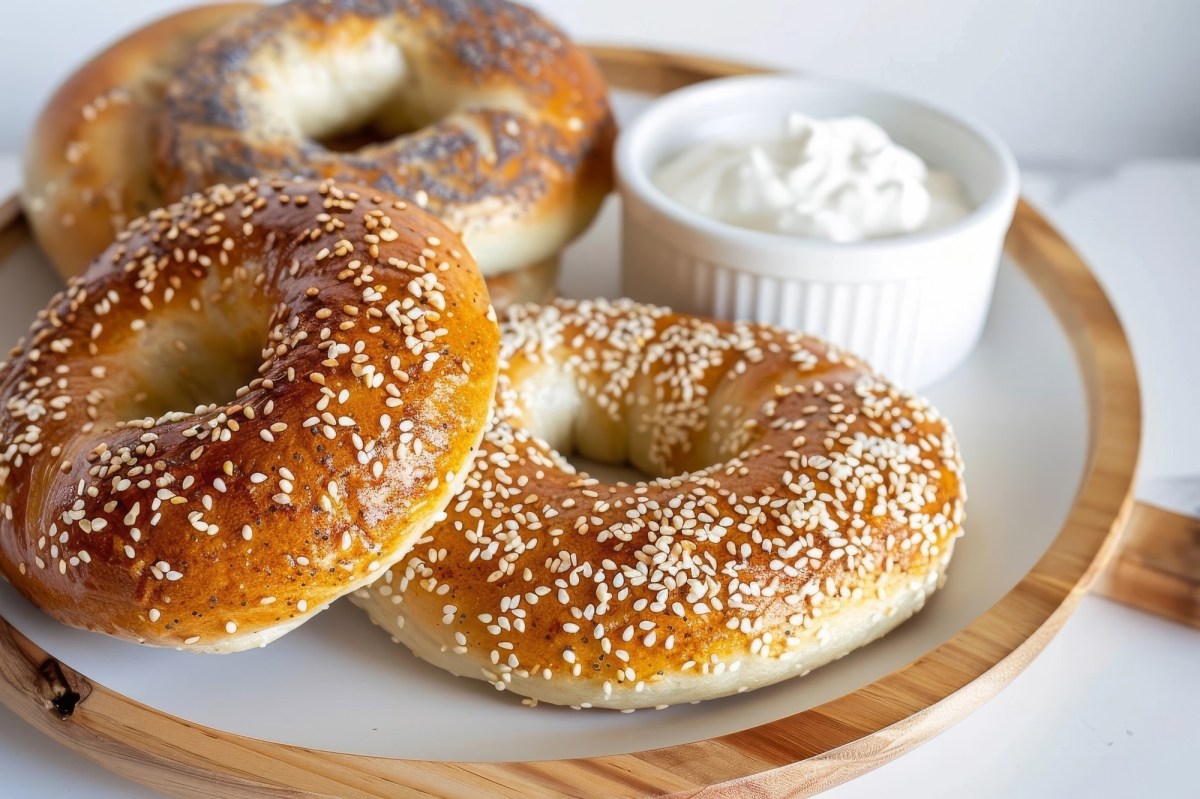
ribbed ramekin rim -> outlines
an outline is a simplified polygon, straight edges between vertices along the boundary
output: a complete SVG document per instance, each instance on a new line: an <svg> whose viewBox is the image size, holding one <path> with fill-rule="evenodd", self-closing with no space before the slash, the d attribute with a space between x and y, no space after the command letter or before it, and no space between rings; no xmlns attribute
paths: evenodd
<svg viewBox="0 0 1200 799"><path fill-rule="evenodd" d="M654 212L678 225L752 252L865 252L876 253L922 247L952 239L994 221L997 216L1011 218L1019 192L1019 173L1014 156L1001 139L989 129L969 118L927 101L903 93L845 80L790 73L773 73L713 79L681 89L664 96L620 132L615 147L615 162L618 187L626 197L640 202ZM1000 177L994 189L964 217L945 227L898 236L843 243L743 228L708 217L676 202L655 185L646 171L639 167L637 155L651 125L688 103L698 102L715 93L735 91L757 85L788 87L798 83L821 85L898 100L923 113L939 117L981 141L998 163Z"/></svg>

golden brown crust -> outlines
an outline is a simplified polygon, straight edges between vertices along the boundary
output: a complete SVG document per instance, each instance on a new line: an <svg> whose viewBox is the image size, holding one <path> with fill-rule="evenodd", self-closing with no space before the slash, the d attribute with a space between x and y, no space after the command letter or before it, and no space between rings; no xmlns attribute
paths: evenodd
<svg viewBox="0 0 1200 799"><path fill-rule="evenodd" d="M462 236L488 276L553 256L588 224L611 185L611 145L615 130L602 77L590 57L534 11L502 0L463 3L450 0L294 0L245 18L202 43L170 91L160 129L159 168L174 193L194 190L217 180L234 181L265 173L336 179L372 186L407 197L441 217ZM414 132L345 153L317 144L313 124L329 135L346 124L346 82L382 105L364 112L391 125L416 125ZM374 62L363 80L333 79L327 119L323 108L296 110L322 90L321 75L345 68L346 52ZM313 96L286 98L286 87L307 79Z"/></svg>
<svg viewBox="0 0 1200 799"><path fill-rule="evenodd" d="M819 341L762 325L708 321L626 302L558 302L541 310L516 308L505 321L496 406L473 470L441 521L386 576L354 597L376 620L428 661L545 702L626 708L703 699L765 685L823 663L885 632L916 610L936 586L960 527L965 496L958 451L949 426L928 403L898 390L857 361ZM628 461L659 478L631 485L606 483L575 472L555 448L610 462Z"/></svg>
<svg viewBox="0 0 1200 799"><path fill-rule="evenodd" d="M391 565L440 511L470 461L486 419L493 385L499 334L481 276L467 252L443 223L391 196L363 195L335 185L274 182L211 189L135 222L86 274L50 303L0 374L0 570L33 602L64 623L143 642L206 651L230 651L264 644Z"/></svg>
<svg viewBox="0 0 1200 799"><path fill-rule="evenodd" d="M22 200L27 216L40 243L64 277L80 274L131 220L163 204L163 197L153 169L153 122L171 77L199 40L232 19L258 9L257 3L229 3L197 7L165 17L123 38L83 65L55 92L35 122L25 156Z"/></svg>

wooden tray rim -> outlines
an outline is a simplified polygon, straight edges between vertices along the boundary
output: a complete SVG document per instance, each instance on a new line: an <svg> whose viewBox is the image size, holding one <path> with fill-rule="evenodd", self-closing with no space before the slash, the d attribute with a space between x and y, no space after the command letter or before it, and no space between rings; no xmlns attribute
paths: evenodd
<svg viewBox="0 0 1200 799"><path fill-rule="evenodd" d="M0 701L41 731L112 771L163 791L183 796L462 796L644 796L657 794L723 796L749 790L807 796L874 768L941 732L982 704L1016 676L1056 633L1111 555L1131 510L1141 424L1140 397L1132 351L1116 314L1096 279L1070 245L1025 201L1020 202L1005 249L1035 285L1071 341L1088 398L1088 452L1084 476L1067 519L1048 550L1009 593L960 632L914 662L858 690L801 713L732 734L676 746L614 756L550 761L458 763L396 759L322 751L239 736L167 715L98 684L48 655L0 617ZM765 71L748 65L696 56L617 47L590 47L614 87L658 93L709 78ZM0 259L29 238L16 197L0 206Z"/></svg>

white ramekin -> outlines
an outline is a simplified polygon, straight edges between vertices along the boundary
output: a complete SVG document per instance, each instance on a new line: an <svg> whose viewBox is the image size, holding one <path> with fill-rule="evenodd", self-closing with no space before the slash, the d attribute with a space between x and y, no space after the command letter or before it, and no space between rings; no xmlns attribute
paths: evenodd
<svg viewBox="0 0 1200 799"><path fill-rule="evenodd" d="M978 340L987 314L1003 240L1014 213L1019 184L1016 163L1004 144L989 131L921 102L888 92L831 79L786 75L763 75L712 80L664 96L623 129L616 146L617 179L623 197L622 290L632 298L699 315L765 322L820 335L863 357L877 369L902 384L919 388L945 375L966 357ZM861 114L884 127L895 141L920 155L931 167L950 171L962 182L975 209L959 222L935 231L854 243L835 243L739 228L701 215L672 200L652 183L651 174L663 161L696 141L768 136L781 129L785 115L794 110L819 118Z"/></svg>

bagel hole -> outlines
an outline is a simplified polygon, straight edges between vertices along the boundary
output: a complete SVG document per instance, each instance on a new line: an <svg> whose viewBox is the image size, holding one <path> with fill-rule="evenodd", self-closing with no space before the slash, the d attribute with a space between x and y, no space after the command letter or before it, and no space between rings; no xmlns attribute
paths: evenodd
<svg viewBox="0 0 1200 799"><path fill-rule="evenodd" d="M654 403L632 402L616 418L578 385L574 376L551 361L526 361L518 371L508 373L518 384L524 408L538 410L520 417L519 424L549 445L576 469L605 483L636 483L677 476L719 466L740 453L748 443L744 436L744 420L753 417L757 410L743 406L737 393L730 395L732 381L714 392L708 413L696 416L682 428L668 432L667 439L678 439L681 434L688 440L685 446L667 446L666 463L659 463L651 444L662 435L663 422ZM656 393L652 378L642 372L626 389L632 396L651 397Z"/></svg>
<svg viewBox="0 0 1200 799"><path fill-rule="evenodd" d="M273 81L272 93L280 109L306 141L331 152L352 153L387 143L431 125L452 112L454 105L453 95L428 84L407 60L403 51L397 44L380 35L371 35L356 41L332 40L324 48L299 54L296 62L283 65Z"/></svg>
<svg viewBox="0 0 1200 799"><path fill-rule="evenodd" d="M389 143L399 137L419 131L440 119L440 115L416 102L401 86L396 86L392 93L381 97L370 97L374 104L362 111L346 111L351 115L328 127L320 125L305 134L310 141L331 152L350 153Z"/></svg>
<svg viewBox="0 0 1200 799"><path fill-rule="evenodd" d="M301 128L309 141L330 152L353 153L389 143L398 138L421 130L439 121L445 114L427 105L412 87L403 84L393 87L391 92L380 96L373 94L350 104L342 111L346 115L339 119L313 120L307 129ZM361 103L366 107L356 108L356 103Z"/></svg>
<svg viewBox="0 0 1200 799"><path fill-rule="evenodd" d="M577 452L561 453L575 469L607 484L625 483L630 485L655 479L656 475L646 473L630 462L612 463L590 458Z"/></svg>
<svg viewBox="0 0 1200 799"><path fill-rule="evenodd" d="M337 131L321 137L309 139L322 148L331 152L344 153L353 153L375 145L386 143L399 136L418 130L419 126L409 129L388 131L381 128L376 120L369 120L360 127L345 131Z"/></svg>
<svg viewBox="0 0 1200 799"><path fill-rule="evenodd" d="M130 363L141 365L134 379L141 390L126 396L124 406L118 405L117 412L125 419L159 418L174 412L193 413L198 406L231 404L236 401L238 391L259 376L258 370L264 359L261 347L265 339L263 326L247 320L262 320L266 314L254 314L251 309L209 308L207 324L174 319L147 328ZM245 311L236 315L229 311Z"/></svg>
<svg viewBox="0 0 1200 799"><path fill-rule="evenodd" d="M529 432L547 443L578 471L609 484L620 483L634 484L651 480L661 476L642 469L631 457L632 453L627 446L628 430L587 399L567 372L551 368L548 362L537 367L530 363L521 375L521 392L524 396L526 407L538 407L538 413L522 420Z"/></svg>

